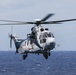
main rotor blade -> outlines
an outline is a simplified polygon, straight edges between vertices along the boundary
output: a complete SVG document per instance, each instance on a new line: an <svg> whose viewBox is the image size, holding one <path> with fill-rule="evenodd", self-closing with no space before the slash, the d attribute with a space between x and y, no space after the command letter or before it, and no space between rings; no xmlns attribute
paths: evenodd
<svg viewBox="0 0 76 75"><path fill-rule="evenodd" d="M21 23L26 21L19 21L7 20L0 20L0 21L5 22L16 22Z"/></svg>
<svg viewBox="0 0 76 75"><path fill-rule="evenodd" d="M25 25L25 24L61 24L62 22L76 21L76 19L58 20L58 21L47 21L46 22L42 20L38 22L38 21L37 22L22 22L22 21L12 21L10 20L10 21L9 20L3 20L4 21L14 22L14 23L2 23L2 24L0 24L0 25ZM50 18L48 17L49 15L46 17L47 19ZM48 18L47 17L48 17Z"/></svg>
<svg viewBox="0 0 76 75"><path fill-rule="evenodd" d="M55 14L49 14L40 21L44 21L53 16Z"/></svg>
<svg viewBox="0 0 76 75"><path fill-rule="evenodd" d="M63 22L75 21L76 21L76 19L69 19L65 20L53 21L41 22L41 24L61 24Z"/></svg>
<svg viewBox="0 0 76 75"><path fill-rule="evenodd" d="M0 24L1 25L20 25L31 24L36 24L33 22L22 22L18 23L4 23Z"/></svg>

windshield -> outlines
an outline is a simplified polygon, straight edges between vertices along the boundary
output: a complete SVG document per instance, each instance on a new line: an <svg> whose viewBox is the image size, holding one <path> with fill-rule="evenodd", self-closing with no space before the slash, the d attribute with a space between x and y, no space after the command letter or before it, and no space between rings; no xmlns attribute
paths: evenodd
<svg viewBox="0 0 76 75"><path fill-rule="evenodd" d="M40 39L50 37L54 37L52 33L50 32L48 33L46 32L40 35Z"/></svg>

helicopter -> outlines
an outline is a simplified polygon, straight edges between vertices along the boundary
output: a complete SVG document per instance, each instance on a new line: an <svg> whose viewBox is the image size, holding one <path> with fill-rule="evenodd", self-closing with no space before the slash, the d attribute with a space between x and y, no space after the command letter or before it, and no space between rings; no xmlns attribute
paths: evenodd
<svg viewBox="0 0 76 75"><path fill-rule="evenodd" d="M27 38L26 39L22 39L20 38L16 35L12 35L12 33L9 35L10 39L10 47L12 47L12 41L13 39L16 49L16 53L23 54L23 59L25 60L29 53L37 54L40 55L38 54L43 54L44 58L47 59L48 59L48 58L51 54L51 50L55 50L54 49L56 45L55 37L53 33L49 31L49 28L45 28L42 26L41 25L41 24L45 25L43 24L61 24L62 22L75 21L76 21L76 19L69 19L65 20L51 21L45 21L54 15L53 13L47 15L42 19L35 19L35 21L33 22L17 21L7 20L0 20L1 21L6 22L10 22L8 23L0 24L1 25L23 25L27 24L25 25L30 24L34 24L34 27L31 28L31 33L27 34Z"/></svg>

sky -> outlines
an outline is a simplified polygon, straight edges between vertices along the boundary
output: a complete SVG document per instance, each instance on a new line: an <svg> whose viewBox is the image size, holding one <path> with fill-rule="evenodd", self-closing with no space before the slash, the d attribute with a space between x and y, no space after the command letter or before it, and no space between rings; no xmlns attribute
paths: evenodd
<svg viewBox="0 0 76 75"><path fill-rule="evenodd" d="M33 21L38 18L41 19L46 16L46 15L50 13L54 13L55 15L52 17L48 19L48 21L57 20L69 19L76 18L76 0L0 0L0 21L1 19L8 20L25 21L25 22L29 21ZM56 44L58 44L61 46L59 47L55 46L57 47L53 50L60 51L71 51L75 50L76 52L76 21L72 22L68 22L60 24L47 25L43 25L41 26L48 27L49 29L54 35L56 39ZM10 46L10 39L8 35L11 33L11 26L2 26L1 24L0 29L0 51L14 51L15 49L14 42L11 50ZM21 38L26 38L26 35L31 32L31 28L35 25L23 25L19 26L13 26L13 34L15 33ZM0 23L2 23L1 21Z"/></svg>

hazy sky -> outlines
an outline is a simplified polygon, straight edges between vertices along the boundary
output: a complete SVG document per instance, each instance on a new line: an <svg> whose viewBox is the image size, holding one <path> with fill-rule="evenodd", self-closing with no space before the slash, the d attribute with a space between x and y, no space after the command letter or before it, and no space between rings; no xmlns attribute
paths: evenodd
<svg viewBox="0 0 76 75"><path fill-rule="evenodd" d="M53 20L57 20L66 19L76 18L76 0L0 0L0 19L13 20L29 21L34 21L34 19L38 18L42 19L44 17L49 13L53 13L55 14L52 18L48 19L49 21ZM62 50L60 51L67 50L76 50L76 21L72 22L69 22L61 24L49 25L44 25L44 27L48 27L51 32L53 32L54 36L55 34L56 42L58 44L60 44L60 47L57 47L57 45L55 51L56 50ZM10 46L9 41L10 43L10 40L8 36L9 33L11 33L11 26L0 26L0 50L11 50L9 46ZM26 38L26 34L29 33L30 33L31 26L32 27L35 25L26 25L24 26L13 26L13 34L16 33L19 37L24 38ZM13 42L13 45L12 50L15 50L15 47Z"/></svg>

